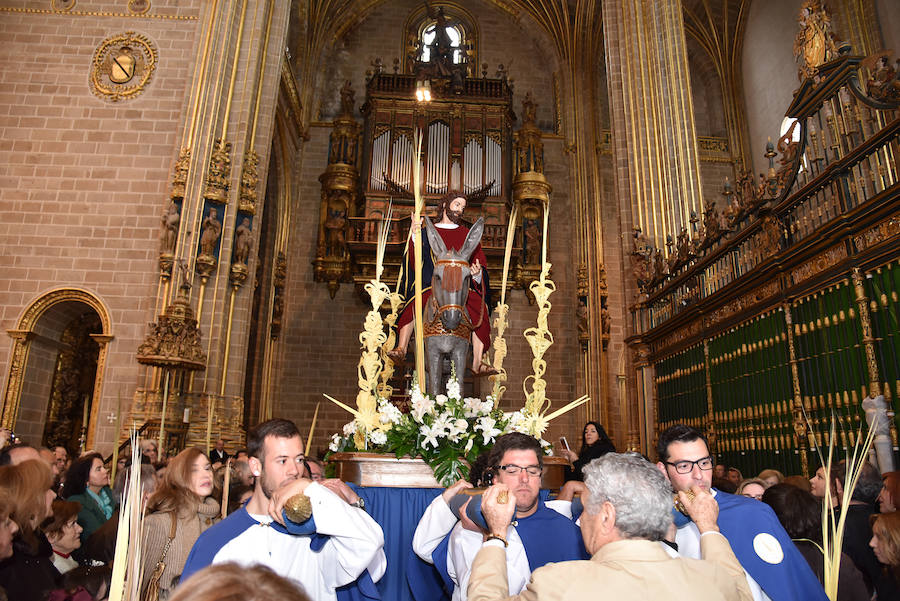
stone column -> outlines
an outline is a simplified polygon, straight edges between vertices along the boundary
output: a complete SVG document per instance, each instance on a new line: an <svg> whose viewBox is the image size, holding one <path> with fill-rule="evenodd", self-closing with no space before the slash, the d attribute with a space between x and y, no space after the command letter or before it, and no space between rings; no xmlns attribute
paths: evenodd
<svg viewBox="0 0 900 601"><path fill-rule="evenodd" d="M699 166L681 2L677 0L637 0L625 3L608 0L602 3L615 160L617 168L617 188L620 202L630 207L631 224L622 231L638 225L658 248L665 248L666 236L676 237L683 227L689 228L690 211L702 212Z"/></svg>
<svg viewBox="0 0 900 601"><path fill-rule="evenodd" d="M185 91L184 116L181 138L173 148L173 169L169 197L160 201L166 213L178 212L174 248L161 248L159 294L155 313L162 313L172 301L183 278L193 283L190 294L200 327L203 348L208 357L206 370L185 379L184 402L193 418L187 436L187 444L195 444L206 437L208 406L214 402L223 428L239 428L242 421L244 364L232 359L246 355L253 285L243 285L255 268L256 248L262 221L262 208L272 135L291 5L288 0L210 0L204 7L195 43L197 51L191 83ZM171 406L166 420L180 421L185 407ZM157 375L147 379L147 393L160 388ZM139 399L146 395L136 394L135 418L139 424L143 416ZM222 435L218 424L212 424L214 438Z"/></svg>

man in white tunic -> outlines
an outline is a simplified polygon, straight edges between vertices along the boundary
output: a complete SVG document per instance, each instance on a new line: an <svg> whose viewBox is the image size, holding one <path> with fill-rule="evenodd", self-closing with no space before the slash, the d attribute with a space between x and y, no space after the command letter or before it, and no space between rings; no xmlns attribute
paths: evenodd
<svg viewBox="0 0 900 601"><path fill-rule="evenodd" d="M185 581L192 573L212 564L235 562L242 565L262 564L299 584L314 601L336 601L343 596L338 589L355 583L370 588L384 574L386 563L383 547L384 539L381 527L354 501L355 493L340 481L326 481L321 484L301 477L304 469L304 451L300 434L293 422L274 418L256 426L248 435L249 464L256 481L254 493L246 505L203 533L195 544L187 560L181 581ZM290 534L284 526L282 512L285 502L293 496L302 493L308 497L312 506L312 518L305 529L313 534Z"/></svg>

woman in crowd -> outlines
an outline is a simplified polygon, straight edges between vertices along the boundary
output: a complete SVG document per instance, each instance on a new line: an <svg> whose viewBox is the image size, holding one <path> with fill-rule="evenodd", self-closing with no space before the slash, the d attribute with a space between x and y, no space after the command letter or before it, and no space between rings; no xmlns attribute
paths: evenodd
<svg viewBox="0 0 900 601"><path fill-rule="evenodd" d="M119 513L117 510L111 518L84 541L80 554L83 561L89 561L107 563L111 562L114 557L118 526ZM142 504L146 502L156 489L158 480L156 470L149 464L140 464L142 495ZM119 493L114 487L113 492L118 504L121 504L126 480L132 468L128 467L116 474L116 483Z"/></svg>
<svg viewBox="0 0 900 601"><path fill-rule="evenodd" d="M602 425L595 421L590 421L584 426L581 449L577 455L569 449L563 449L562 454L571 462L571 467L566 467L565 479L583 481L582 468L593 460L611 452L615 452L615 447Z"/></svg>
<svg viewBox="0 0 900 601"><path fill-rule="evenodd" d="M757 477L758 479L763 481L766 488L784 482L785 476L780 471L773 469L764 469Z"/></svg>
<svg viewBox="0 0 900 601"><path fill-rule="evenodd" d="M71 557L72 552L81 547L80 535L83 529L76 520L81 507L77 502L58 500L54 500L52 506L52 514L42 526L42 530L51 544L53 551L52 561L54 565L61 574L68 572L79 565L77 560Z"/></svg>
<svg viewBox="0 0 900 601"><path fill-rule="evenodd" d="M18 531L18 526L11 516L15 508L12 497L6 489L0 488L0 562L12 556L13 552L13 539Z"/></svg>
<svg viewBox="0 0 900 601"><path fill-rule="evenodd" d="M201 533L218 520L220 505L213 497L213 474L209 458L197 448L188 448L171 460L158 490L150 497L143 527L144 533L144 544L142 550L143 570L142 599L150 586L158 586L160 600L166 600L175 589L191 548Z"/></svg>
<svg viewBox="0 0 900 601"><path fill-rule="evenodd" d="M0 467L0 489L6 491L15 502L12 517L19 531L13 540L13 556L0 564L0 589L4 590L10 600L23 601L45 601L48 592L55 588L60 575L51 561L52 550L49 542L38 527L50 513L55 494L52 490L53 476L49 467L43 460L27 460L17 465Z"/></svg>
<svg viewBox="0 0 900 601"><path fill-rule="evenodd" d="M893 471L882 474L883 487L877 500L880 513L889 513L897 511L897 507L900 502L900 471Z"/></svg>
<svg viewBox="0 0 900 601"><path fill-rule="evenodd" d="M152 466L156 466L159 462L159 456L158 447L156 441L149 439L144 439L140 441L140 447L142 456L146 457Z"/></svg>
<svg viewBox="0 0 900 601"><path fill-rule="evenodd" d="M752 498L758 500L762 500L763 494L767 488L765 482L759 478L748 478L739 483L736 492L736 494L749 498Z"/></svg>
<svg viewBox="0 0 900 601"><path fill-rule="evenodd" d="M766 489L762 496L762 501L771 506L783 527L820 581L824 579L824 559L820 546L822 540L821 517L822 509L821 502L809 492L788 484L779 484ZM869 595L863 576L848 555L842 554L838 578L839 582L836 601L869 601Z"/></svg>
<svg viewBox="0 0 900 601"><path fill-rule="evenodd" d="M892 580L896 587L900 589L900 512L872 515L872 529L873 535L870 544L879 562L886 566L884 577Z"/></svg>
<svg viewBox="0 0 900 601"><path fill-rule="evenodd" d="M90 453L83 456L73 463L66 475L66 484L64 493L68 501L78 502L82 507L78 515L78 522L82 528L81 538L83 542L114 515L117 505L109 485L109 474L99 453Z"/></svg>
<svg viewBox="0 0 900 601"><path fill-rule="evenodd" d="M280 576L266 566L256 565L247 567L232 563L224 563L209 566L197 572L186 581L170 599L172 601L231 601L238 598L244 601L269 601L275 599L282 601L309 601L309 597L293 582Z"/></svg>

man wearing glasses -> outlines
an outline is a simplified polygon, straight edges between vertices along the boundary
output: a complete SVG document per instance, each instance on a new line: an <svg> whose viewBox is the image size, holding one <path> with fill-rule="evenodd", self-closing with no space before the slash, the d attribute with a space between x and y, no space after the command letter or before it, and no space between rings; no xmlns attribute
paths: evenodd
<svg viewBox="0 0 900 601"><path fill-rule="evenodd" d="M509 595L519 594L527 585L532 571L548 563L589 558L579 528L567 517L546 506L539 496L543 469L543 452L537 440L527 434L511 433L498 437L490 452L487 463L494 483L504 483L508 489L508 502L516 505L515 516L505 535ZM469 487L468 483L458 483L431 504L422 517L413 540L413 548L419 557L435 565L449 587L453 588L452 601L465 600L472 563L482 544L485 532L466 517L458 522L448 505L450 498L462 488Z"/></svg>
<svg viewBox="0 0 900 601"><path fill-rule="evenodd" d="M755 601L786 601L827 600L826 596L819 582L768 505L740 496L728 494L711 488L714 460L710 454L706 439L700 431L682 424L675 424L660 435L657 446L658 460L657 467L668 479L674 491L689 491L695 486L703 490L711 490L719 506L718 524L722 534L727 538L744 570ZM672 509L676 529L675 542L680 556L700 558L700 534L696 525L677 509Z"/></svg>

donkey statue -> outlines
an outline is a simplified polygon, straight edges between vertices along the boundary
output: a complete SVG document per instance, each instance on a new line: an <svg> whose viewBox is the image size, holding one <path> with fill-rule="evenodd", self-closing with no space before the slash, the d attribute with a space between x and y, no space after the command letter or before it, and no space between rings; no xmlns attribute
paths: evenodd
<svg viewBox="0 0 900 601"><path fill-rule="evenodd" d="M449 355L459 382L463 378L473 325L466 311L466 305L471 277L469 259L481 241L484 228L483 218L479 218L470 230L460 251L448 249L429 218L425 217L426 232L434 257L434 270L431 284L432 293L424 311L424 337L427 368L428 372L427 389L429 393L435 395L446 390L442 375L442 362L444 355Z"/></svg>

